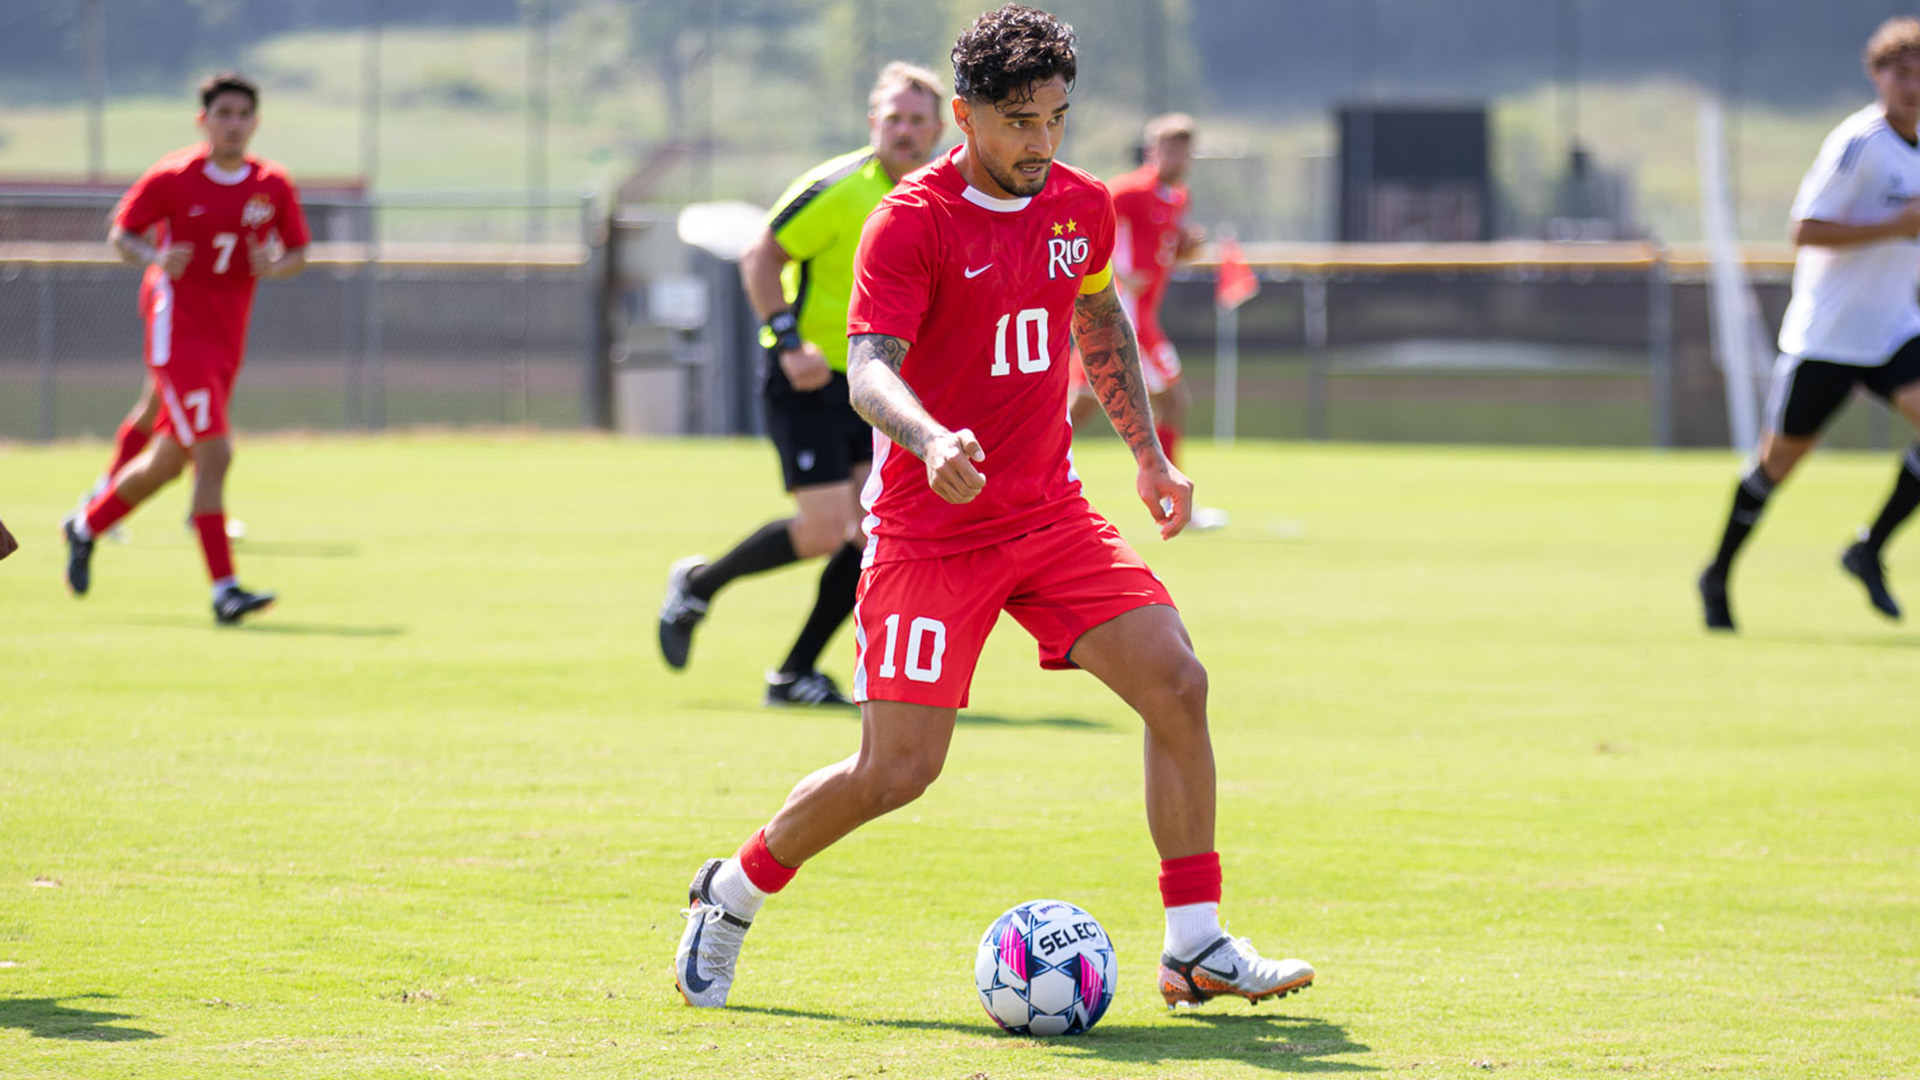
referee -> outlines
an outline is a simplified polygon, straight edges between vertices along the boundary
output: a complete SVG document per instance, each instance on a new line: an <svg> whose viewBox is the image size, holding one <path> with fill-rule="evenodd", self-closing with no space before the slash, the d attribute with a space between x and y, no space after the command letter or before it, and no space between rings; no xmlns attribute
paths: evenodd
<svg viewBox="0 0 1920 1080"><path fill-rule="evenodd" d="M936 75L917 66L895 61L882 70L869 95L870 146L829 160L802 174L773 206L767 228L741 259L742 278L749 300L764 323L760 341L769 353L763 399L767 428L780 458L783 482L795 501L795 514L769 522L711 563L695 554L673 564L659 615L659 639L664 659L674 670L686 667L694 628L704 618L714 595L732 580L827 555L814 606L784 662L767 676L767 705L852 705L830 678L816 668L819 655L854 607L864 543L859 496L872 464L871 430L848 403L846 318L852 292L854 255L866 217L900 178L928 163L942 131L941 112L945 96Z"/></svg>

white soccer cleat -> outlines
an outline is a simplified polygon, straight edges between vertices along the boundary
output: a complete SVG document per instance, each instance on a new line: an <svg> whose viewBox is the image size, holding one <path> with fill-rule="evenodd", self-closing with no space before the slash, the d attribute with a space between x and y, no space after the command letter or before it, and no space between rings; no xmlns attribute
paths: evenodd
<svg viewBox="0 0 1920 1080"><path fill-rule="evenodd" d="M1160 989L1168 1006L1194 1006L1217 996L1232 995L1254 1002L1298 992L1312 984L1315 973L1311 965L1297 959L1272 960L1258 955L1248 938L1224 935L1184 962L1165 953L1161 954Z"/></svg>
<svg viewBox="0 0 1920 1080"><path fill-rule="evenodd" d="M735 964L750 922L721 907L711 896L711 881L722 865L721 859L709 859L696 874L689 889L689 907L681 913L688 922L675 956L675 985L689 1006L718 1007L725 1004L733 981Z"/></svg>

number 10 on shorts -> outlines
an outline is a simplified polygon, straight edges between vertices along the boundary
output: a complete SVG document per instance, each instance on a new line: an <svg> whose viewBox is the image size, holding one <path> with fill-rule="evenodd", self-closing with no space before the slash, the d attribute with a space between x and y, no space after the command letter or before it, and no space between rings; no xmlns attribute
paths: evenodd
<svg viewBox="0 0 1920 1080"><path fill-rule="evenodd" d="M943 654L946 646L946 627L941 621L926 617L915 617L908 628L905 661L905 676L912 681L927 683L937 682L941 676ZM888 615L884 621L886 636L882 660L877 674L884 679L895 678L899 672L895 662L899 646L901 614Z"/></svg>

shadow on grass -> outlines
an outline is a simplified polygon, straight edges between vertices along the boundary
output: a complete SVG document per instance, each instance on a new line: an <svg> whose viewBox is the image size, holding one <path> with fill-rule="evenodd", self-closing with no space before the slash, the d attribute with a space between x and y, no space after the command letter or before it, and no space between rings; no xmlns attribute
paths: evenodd
<svg viewBox="0 0 1920 1080"><path fill-rule="evenodd" d="M94 1042L123 1042L162 1038L158 1033L141 1029L104 1026L114 1021L130 1019L132 1015L75 1008L60 1004L62 1000L112 999L110 995L89 994L70 999L0 998L0 1028L19 1028L32 1037Z"/></svg>
<svg viewBox="0 0 1920 1080"><path fill-rule="evenodd" d="M1108 729L1115 726L1105 722L1073 717L1052 717L1016 718L967 710L963 709L958 713L957 725L972 726L1050 727L1091 730Z"/></svg>
<svg viewBox="0 0 1920 1080"><path fill-rule="evenodd" d="M1097 1060L1176 1066L1189 1062L1224 1061L1258 1066L1275 1071L1301 1073L1357 1073L1381 1071L1377 1067L1353 1062L1325 1060L1331 1056L1366 1052L1372 1048L1353 1041L1341 1026L1313 1018L1257 1013L1181 1012L1173 1013L1168 1022L1145 1024L1103 1023L1085 1036L1059 1039L1030 1039L1005 1035L1006 1040L1052 1051L1062 1060ZM734 1005L727 1011L887 1028L991 1036L992 1029L983 1018L980 1023L855 1017L806 1010Z"/></svg>
<svg viewBox="0 0 1920 1080"><path fill-rule="evenodd" d="M273 619L269 616L259 616L235 626L225 626L215 623L210 617L182 616L175 617L125 617L114 621L127 625L158 626L176 629L188 629L229 633L263 633L308 636L325 636L351 638L378 638L403 636L407 631L407 627L392 625L342 625L290 622Z"/></svg>
<svg viewBox="0 0 1920 1080"><path fill-rule="evenodd" d="M249 540L240 545L240 552L246 556L261 555L271 557L321 558L357 558L360 553L359 545L346 542Z"/></svg>
<svg viewBox="0 0 1920 1080"><path fill-rule="evenodd" d="M1756 632L1742 631L1738 637L1754 642L1800 646L1811 645L1865 646L1907 649L1920 648L1920 636L1882 632L1876 633L1815 634L1765 630Z"/></svg>

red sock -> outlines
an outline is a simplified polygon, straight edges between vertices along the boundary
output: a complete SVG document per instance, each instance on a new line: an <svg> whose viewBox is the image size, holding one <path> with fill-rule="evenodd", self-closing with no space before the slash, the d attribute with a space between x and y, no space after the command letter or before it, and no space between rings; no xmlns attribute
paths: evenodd
<svg viewBox="0 0 1920 1080"><path fill-rule="evenodd" d="M1177 447L1180 440L1180 433L1174 428L1164 425L1156 425L1156 435L1169 461L1177 463Z"/></svg>
<svg viewBox="0 0 1920 1080"><path fill-rule="evenodd" d="M226 531L226 521L223 511L193 516L193 523L198 533L211 579L216 582L233 577L234 573L230 544Z"/></svg>
<svg viewBox="0 0 1920 1080"><path fill-rule="evenodd" d="M144 449L150 439L150 430L142 430L135 425L132 420L124 420L116 433L116 452L107 474L110 479L117 476L121 469Z"/></svg>
<svg viewBox="0 0 1920 1080"><path fill-rule="evenodd" d="M85 525L93 536L99 536L131 512L133 506L120 498L116 489L111 488L91 502L85 515Z"/></svg>
<svg viewBox="0 0 1920 1080"><path fill-rule="evenodd" d="M1198 903L1219 903L1222 895L1222 873L1218 852L1209 852L1201 854L1162 861L1159 882L1164 906L1169 908Z"/></svg>
<svg viewBox="0 0 1920 1080"><path fill-rule="evenodd" d="M765 843L765 829L762 828L740 847L736 854L745 875L754 887L768 894L776 893L785 887L797 873L798 868L784 866L772 856Z"/></svg>

